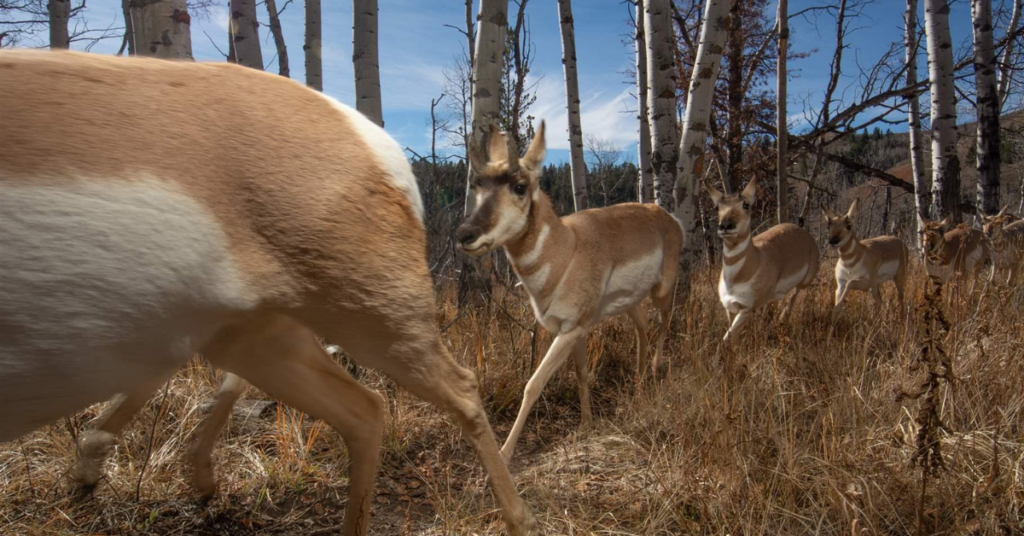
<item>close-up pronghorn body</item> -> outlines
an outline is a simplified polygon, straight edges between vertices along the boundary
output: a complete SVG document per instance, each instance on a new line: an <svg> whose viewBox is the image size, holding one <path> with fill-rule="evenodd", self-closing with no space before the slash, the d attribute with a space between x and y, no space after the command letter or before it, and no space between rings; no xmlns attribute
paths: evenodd
<svg viewBox="0 0 1024 536"><path fill-rule="evenodd" d="M476 209L456 233L461 249L469 255L481 255L503 246L513 268L527 292L538 322L557 337L525 387L521 409L501 452L510 461L528 414L553 374L572 353L576 365L583 424L591 423L586 341L589 329L605 318L625 313L634 321L638 340L638 378L642 378L648 344L646 314L640 304L650 295L662 318L651 368L656 375L671 316L671 309L684 235L678 221L658 206L630 203L585 210L559 219L547 195L539 187L539 177L545 152L544 126L542 122L527 152L519 159L516 147L510 147L505 134L492 129L486 160L474 146L469 155L476 177L473 194L477 199Z"/></svg>
<svg viewBox="0 0 1024 536"><path fill-rule="evenodd" d="M718 288L720 300L726 311L730 326L724 338L727 343L734 338L757 309L772 301L783 299L789 291L794 291L779 317L783 322L787 318L801 290L811 285L817 276L819 261L819 249L814 239L807 231L793 224L785 223L774 226L756 236L752 236L750 212L756 197L756 179L752 179L739 195L726 196L707 183L706 187L718 211L718 233L723 243L723 267Z"/></svg>
<svg viewBox="0 0 1024 536"><path fill-rule="evenodd" d="M1007 213L1005 207L995 216L984 216L984 222L983 231L988 239L994 264L992 276L996 276L996 270L1008 270L1006 285L1014 283L1018 271L1024 263L1024 221L1011 214Z"/></svg>
<svg viewBox="0 0 1024 536"><path fill-rule="evenodd" d="M908 250L899 238L891 236L881 236L860 241L853 228L853 219L858 203L856 198L845 215L837 216L830 208L823 208L829 233L828 244L838 249L839 255L835 270L837 284L832 319L836 319L850 290L870 292L878 306L882 307L881 285L888 281L892 281L896 289L899 307L902 311L904 300L904 290L908 267Z"/></svg>
<svg viewBox="0 0 1024 536"><path fill-rule="evenodd" d="M980 271L991 253L988 242L982 230L961 226L948 230L948 218L938 222L925 220L918 215L922 238L922 245L924 252L924 263L927 274L943 283L947 282L955 276L962 281ZM950 299L950 294L946 294L946 300Z"/></svg>
<svg viewBox="0 0 1024 536"><path fill-rule="evenodd" d="M294 408L326 421L340 433L349 450L349 493L342 534L367 534L385 410L381 396L357 383L323 351L316 334L338 343L356 362L382 371L414 394L452 413L476 448L511 533L536 531L534 518L518 496L480 402L475 375L455 363L437 332L432 280L426 264L422 201L409 164L395 140L357 112L292 80L236 65L165 61L62 52L0 51L0 282L0 441L11 441L57 419L120 393L152 393L196 353ZM244 103L228 94L244 90Z"/></svg>

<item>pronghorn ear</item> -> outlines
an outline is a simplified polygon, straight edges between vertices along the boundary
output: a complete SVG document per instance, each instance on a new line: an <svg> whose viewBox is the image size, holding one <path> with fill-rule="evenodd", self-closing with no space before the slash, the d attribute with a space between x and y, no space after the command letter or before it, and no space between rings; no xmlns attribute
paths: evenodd
<svg viewBox="0 0 1024 536"><path fill-rule="evenodd" d="M948 229L949 219L948 215L947 217L940 221L939 225L943 230L944 231Z"/></svg>
<svg viewBox="0 0 1024 536"><path fill-rule="evenodd" d="M536 131L532 141L524 156L520 160L520 165L525 169L532 174L539 172L546 153L545 128L545 123L542 119Z"/></svg>
<svg viewBox="0 0 1024 536"><path fill-rule="evenodd" d="M836 218L835 214L830 208L826 207L822 207L822 213L825 215L826 219L831 220Z"/></svg>
<svg viewBox="0 0 1024 536"><path fill-rule="evenodd" d="M1000 211L995 217L1002 217L1005 215L1008 208L1008 205L1004 205L1002 209Z"/></svg>
<svg viewBox="0 0 1024 536"><path fill-rule="evenodd" d="M751 178L751 179L743 190L740 195L743 200L750 205L753 205L756 199L757 188L756 183L756 176Z"/></svg>
<svg viewBox="0 0 1024 536"><path fill-rule="evenodd" d="M490 128L490 132L488 148L488 157L490 162L507 161L509 156L508 149L508 143L506 139L506 135L502 133L497 125L492 124Z"/></svg>
<svg viewBox="0 0 1024 536"><path fill-rule="evenodd" d="M706 191L707 191L713 202L717 206L720 202L723 197L723 194L712 186L709 182L704 182L704 186Z"/></svg>
<svg viewBox="0 0 1024 536"><path fill-rule="evenodd" d="M859 199L855 198L851 204L846 215L847 218L852 218L852 217L856 212L857 206L858 208L858 203Z"/></svg>
<svg viewBox="0 0 1024 536"><path fill-rule="evenodd" d="M471 135L467 149L467 156L470 168L475 172L478 173L487 166L487 160L481 151L479 143Z"/></svg>

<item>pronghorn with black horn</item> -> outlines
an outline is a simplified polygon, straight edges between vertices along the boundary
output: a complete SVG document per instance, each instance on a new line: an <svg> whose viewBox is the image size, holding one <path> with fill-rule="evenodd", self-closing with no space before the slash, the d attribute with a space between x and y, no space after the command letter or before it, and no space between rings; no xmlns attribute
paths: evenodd
<svg viewBox="0 0 1024 536"><path fill-rule="evenodd" d="M755 310L772 301L783 299L789 291L794 291L780 315L780 320L785 322L801 290L811 285L817 275L819 263L819 249L813 237L806 231L798 226L788 223L776 225L756 236L752 236L750 211L756 199L756 178L752 178L739 195L726 196L706 182L705 187L718 210L718 233L723 243L723 265L719 285L720 300L726 311L730 326L724 338L727 343L735 337L750 318Z"/></svg>
<svg viewBox="0 0 1024 536"><path fill-rule="evenodd" d="M948 218L938 222L927 220L918 215L925 260L925 268L928 275L944 284L955 276L962 281L980 271L990 254L990 250L986 236L982 231L964 226L948 230ZM946 298L947 302L952 298L948 292Z"/></svg>
<svg viewBox="0 0 1024 536"><path fill-rule="evenodd" d="M349 493L342 535L366 535L370 521L385 409L381 396L359 384L326 354L315 333L339 344L354 361L382 371L408 390L454 415L478 453L511 534L537 533L537 524L517 493L479 399L476 376L453 361L437 331L433 287L426 261L422 202L413 172L398 143L361 114L293 80L227 63L194 63L64 52L0 51L0 370L0 441L11 441L57 419L120 393L135 393L143 401L196 353L285 403L325 421L339 432L349 450ZM244 91L244 103L225 95Z"/></svg>
<svg viewBox="0 0 1024 536"><path fill-rule="evenodd" d="M992 273L993 279L997 269L1008 269L1007 285L1013 284L1016 274L1024 262L1024 222L1014 215L1007 212L1006 206L995 216L983 216L984 223L983 231L989 240L994 265Z"/></svg>
<svg viewBox="0 0 1024 536"><path fill-rule="evenodd" d="M892 236L882 236L864 240L858 238L853 228L853 219L859 202L855 198L845 215L838 216L829 208L822 209L828 227L829 235L828 244L838 249L839 257L835 270L835 275L837 283L832 320L836 320L840 312L847 294L851 290L870 292L878 307L883 305L879 286L888 281L892 281L896 289L900 310L904 302L904 288L908 266L908 250L900 239Z"/></svg>
<svg viewBox="0 0 1024 536"><path fill-rule="evenodd" d="M624 313L635 323L638 341L638 377L642 379L647 349L647 319L640 303L649 295L662 318L651 369L656 374L671 316L671 309L684 235L679 222L658 206L630 203L586 210L559 219L547 195L540 189L539 178L545 153L545 130L543 121L523 158L518 158L518 151L505 134L492 127L486 159L474 145L468 152L476 177L472 193L477 199L476 209L457 230L458 246L469 255L481 255L502 246L529 297L538 322L557 337L527 384L519 414L501 452L509 462L528 415L552 375L572 353L576 366L583 425L591 423L586 344L588 329L607 317Z"/></svg>

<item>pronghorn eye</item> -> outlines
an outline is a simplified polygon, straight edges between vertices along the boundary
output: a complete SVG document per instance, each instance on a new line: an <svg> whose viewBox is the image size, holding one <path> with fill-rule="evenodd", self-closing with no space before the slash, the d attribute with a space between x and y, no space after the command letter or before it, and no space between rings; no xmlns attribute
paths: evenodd
<svg viewBox="0 0 1024 536"><path fill-rule="evenodd" d="M527 190L527 184L523 183L518 183L513 186L513 190L516 195L521 196L525 195Z"/></svg>
<svg viewBox="0 0 1024 536"><path fill-rule="evenodd" d="M742 205L743 209L745 210L749 210L750 208L750 207L749 203L745 202Z"/></svg>

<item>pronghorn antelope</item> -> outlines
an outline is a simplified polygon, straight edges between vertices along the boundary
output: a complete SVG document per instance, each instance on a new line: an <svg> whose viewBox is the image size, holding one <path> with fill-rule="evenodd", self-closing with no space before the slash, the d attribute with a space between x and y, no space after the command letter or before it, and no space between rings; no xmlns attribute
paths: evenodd
<svg viewBox="0 0 1024 536"><path fill-rule="evenodd" d="M638 341L638 377L642 379L647 347L647 320L640 303L650 295L662 318L651 368L655 375L669 326L683 232L677 221L660 207L631 203L582 211L559 219L547 195L540 189L538 181L545 152L544 125L543 121L523 158L505 135L493 127L486 160L477 147L470 147L470 159L477 178L472 190L477 200L476 208L456 232L460 248L469 255L479 256L502 246L529 296L538 322L557 337L526 386L520 412L501 451L506 461L510 460L528 414L552 375L572 353L575 361L584 427L591 423L586 344L588 328L610 316L626 313L635 324Z"/></svg>
<svg viewBox="0 0 1024 536"><path fill-rule="evenodd" d="M961 280L979 271L990 254L990 249L984 233L979 230L962 226L947 231L948 219L937 222L926 220L918 215L924 253L926 273L944 283L948 282L955 274ZM946 299L950 300L950 295L946 294Z"/></svg>
<svg viewBox="0 0 1024 536"><path fill-rule="evenodd" d="M1008 269L1007 285L1013 284L1017 271L1024 262L1024 221L1019 220L1016 216L1006 213L1006 206L995 216L983 216L984 222L983 231L988 239L994 264L992 274L994 278L997 269Z"/></svg>
<svg viewBox="0 0 1024 536"><path fill-rule="evenodd" d="M752 178L739 195L726 196L709 184L704 184L718 211L718 233L723 242L723 265L719 285L719 296L731 325L723 339L727 343L735 337L756 310L769 302L782 299L794 289L780 316L780 320L785 321L800 291L811 285L817 275L819 263L819 249L813 237L806 231L795 225L787 223L780 224L752 237L750 210L756 198L756 178Z"/></svg>
<svg viewBox="0 0 1024 536"><path fill-rule="evenodd" d="M178 62L64 52L0 51L0 386L0 441L11 441L51 421L119 393L153 393L195 352L293 407L326 421L342 435L350 454L349 496L342 534L367 534L384 414L382 397L357 383L322 350L314 332L340 344L357 362L383 371L413 393L453 414L478 452L511 533L536 532L536 523L516 492L479 399L475 375L455 363L437 333L432 281L426 264L421 198L411 169L396 141L357 112L292 80L230 64Z"/></svg>
<svg viewBox="0 0 1024 536"><path fill-rule="evenodd" d="M878 306L882 306L880 286L887 281L892 281L896 287L898 302L901 310L904 299L904 288L908 266L908 250L900 239L890 236L882 236L864 240L859 240L854 230L852 220L858 204L856 198L845 215L837 216L830 208L823 208L829 232L828 245L838 248L839 258L835 270L837 285L834 308L832 314L833 321L837 318L849 290L869 291Z"/></svg>

